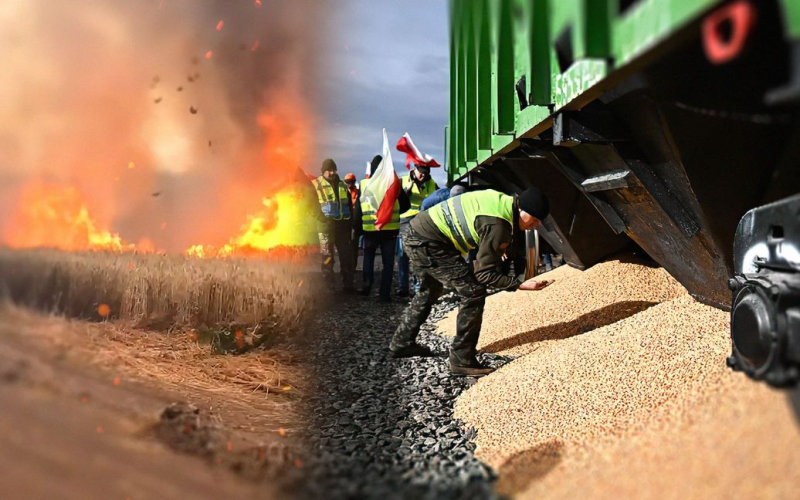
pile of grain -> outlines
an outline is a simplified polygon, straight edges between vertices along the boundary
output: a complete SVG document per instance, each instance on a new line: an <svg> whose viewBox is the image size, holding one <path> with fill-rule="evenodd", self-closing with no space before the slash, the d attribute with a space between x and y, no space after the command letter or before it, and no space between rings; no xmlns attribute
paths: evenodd
<svg viewBox="0 0 800 500"><path fill-rule="evenodd" d="M166 255L102 252L71 253L54 250L0 250L0 296L20 305L82 319L117 319L134 320L153 329L237 323L247 326L270 322L278 323L280 329L289 329L303 317L313 300L313 287L303 283L294 266L258 259L197 259Z"/></svg>
<svg viewBox="0 0 800 500"><path fill-rule="evenodd" d="M536 481L532 481L527 470L509 474L521 488L505 490L525 499L594 497L599 498L797 498L797 486L800 482L800 430L785 393L749 381L744 375L727 371L718 378L718 384L676 399L654 410L652 414L613 439L599 440L584 446L584 450L562 449L563 462ZM727 370L719 365L718 370Z"/></svg>
<svg viewBox="0 0 800 500"><path fill-rule="evenodd" d="M590 493L596 497L678 496L676 489L695 497L701 492L754 493L767 482L778 497L790 494L800 478L800 454L793 453L800 445L800 436L782 397L727 370L724 361L730 350L727 313L695 302L686 295L583 335L548 343L481 380L457 401L455 415L477 429L478 456L500 471L499 492L524 497L572 498Z"/></svg>
<svg viewBox="0 0 800 500"><path fill-rule="evenodd" d="M514 355L521 355L532 351L553 340L568 338L623 319L664 301L686 294L686 290L664 270L636 263L616 260L599 264L583 272L577 271L563 266L550 273L542 275L542 279L556 279L553 284L541 291L502 292L491 296L487 299L482 330L478 346L482 351ZM447 336L455 333L455 311L439 324L439 331Z"/></svg>
<svg viewBox="0 0 800 500"><path fill-rule="evenodd" d="M500 292L487 297L485 313L491 313L496 309L527 309L530 305L530 300L537 298L526 293L521 293L517 294L509 292ZM563 265L536 277L537 280L547 280L552 282L547 289L551 290L560 283L569 279L582 273L582 271L567 265ZM437 329L436 333L445 336L452 336L455 334L458 309L454 309L445 315L443 319L437 323Z"/></svg>

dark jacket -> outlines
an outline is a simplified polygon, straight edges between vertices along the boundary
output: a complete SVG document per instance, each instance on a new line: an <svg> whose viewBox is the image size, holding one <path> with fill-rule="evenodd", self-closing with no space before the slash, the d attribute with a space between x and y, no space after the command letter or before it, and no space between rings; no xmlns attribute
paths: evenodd
<svg viewBox="0 0 800 500"><path fill-rule="evenodd" d="M507 249L511 249L514 233L520 233L520 230L512 231L512 226L504 219L491 216L477 216L474 225L481 239L477 251L474 270L475 277L482 284L488 287L507 290L515 290L522 283L519 279L503 273L501 268L502 258ZM449 238L440 231L427 212L420 212L412 222L412 227L415 232L426 240L455 248ZM514 205L514 227L518 229L518 218L517 201L515 196Z"/></svg>

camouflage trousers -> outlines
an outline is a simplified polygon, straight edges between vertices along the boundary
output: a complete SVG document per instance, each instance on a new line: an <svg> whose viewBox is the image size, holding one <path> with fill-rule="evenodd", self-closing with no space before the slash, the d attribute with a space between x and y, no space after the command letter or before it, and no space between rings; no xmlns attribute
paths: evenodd
<svg viewBox="0 0 800 500"><path fill-rule="evenodd" d="M403 314L398 327L392 339L391 348L395 350L414 344L421 327L428 317L435 302L442 294L445 287L454 289L460 297L460 304L457 319L457 331L451 346L450 359L451 363L462 366L474 363L481 326L485 300L487 293L485 287L478 282L465 260L453 246L439 242L426 240L411 228L404 242L410 261L411 271L420 283L420 288Z"/></svg>

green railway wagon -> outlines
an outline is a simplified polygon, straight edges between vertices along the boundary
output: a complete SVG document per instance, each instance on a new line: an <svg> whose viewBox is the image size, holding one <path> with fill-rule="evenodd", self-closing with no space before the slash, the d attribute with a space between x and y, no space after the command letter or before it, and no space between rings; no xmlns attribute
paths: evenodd
<svg viewBox="0 0 800 500"><path fill-rule="evenodd" d="M791 196L800 193L800 0L452 0L450 4L451 68L449 123L445 134L448 181L467 180L473 185L488 185L507 192L517 192L534 184L549 194L556 229L541 236L573 266L584 268L628 247L639 247L665 268L700 301L732 310L733 355L730 364L774 385L792 385L800 376L800 198Z"/></svg>

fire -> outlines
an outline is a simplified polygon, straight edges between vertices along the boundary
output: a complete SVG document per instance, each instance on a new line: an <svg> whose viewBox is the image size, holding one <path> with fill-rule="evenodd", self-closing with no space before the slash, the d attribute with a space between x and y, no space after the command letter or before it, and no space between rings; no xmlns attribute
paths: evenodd
<svg viewBox="0 0 800 500"><path fill-rule="evenodd" d="M300 249L316 244L317 240L314 215L314 211L318 210L316 197L310 189L298 185L294 185L262 199L263 208L247 217L247 221L242 227L239 235L233 238L226 244L219 248L207 245L194 245L187 250L187 255L200 258L234 256L251 256L273 251L277 249Z"/></svg>
<svg viewBox="0 0 800 500"><path fill-rule="evenodd" d="M241 226L239 234L220 247L205 245L194 245L187 250L187 255L201 258L235 256L250 256L268 254L272 257L287 256L293 258L312 248L317 243L316 218L319 208L314 188L299 167L307 162L308 145L311 141L310 132L310 114L304 109L301 98L288 89L283 95L284 99L274 103L258 115L257 122L264 134L265 141L261 154L260 164L269 169L274 184L270 187L264 187L264 191L272 194L262 198L262 207L247 216L247 222Z"/></svg>
<svg viewBox="0 0 800 500"><path fill-rule="evenodd" d="M295 189L290 182L297 168L317 169L320 140L317 107L324 102L320 74L326 59L326 40L302 28L328 18L329 8L310 0L263 3L261 16L252 10L263 2L192 2L192 9L179 8L180 1L124 2L101 0L82 7L69 2L0 2L0 32L9 32L15 43L0 43L0 57L5 63L0 92L13 106L0 106L0 246L23 248L43 246L71 250L103 249L184 253L191 243L195 254L228 255L282 247L299 248L314 235L300 237L284 228L283 220L296 221L296 213L284 208ZM64 52L73 55L65 65ZM43 183L50 187L25 187Z"/></svg>
<svg viewBox="0 0 800 500"><path fill-rule="evenodd" d="M112 250L116 251L133 250L134 246L125 243L118 235L98 226L92 217L79 191L73 187L62 187L33 184L24 189L10 230L5 238L8 245L16 248L47 247L73 251L84 250Z"/></svg>

